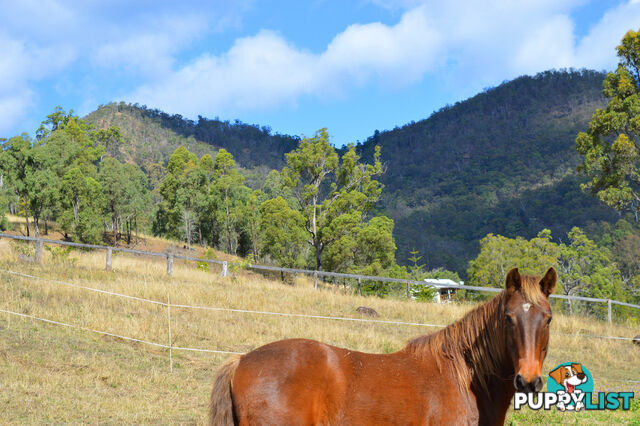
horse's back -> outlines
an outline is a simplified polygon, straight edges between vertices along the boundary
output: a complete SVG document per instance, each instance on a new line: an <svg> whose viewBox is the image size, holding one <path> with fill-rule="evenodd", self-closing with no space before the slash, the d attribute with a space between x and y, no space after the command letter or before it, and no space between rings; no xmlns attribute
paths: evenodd
<svg viewBox="0 0 640 426"><path fill-rule="evenodd" d="M344 393L347 385L345 376L341 375L340 361L333 347L315 341L303 339L294 339L275 342L261 347L243 356L233 379L233 397L236 414L239 424L317 424L325 422L328 411L336 411L340 407L333 407L333 395Z"/></svg>
<svg viewBox="0 0 640 426"><path fill-rule="evenodd" d="M233 398L235 414L240 425L253 424L423 424L430 419L456 423L467 414L467 404L455 403L460 390L450 380L446 380L434 363L424 362L404 352L383 355L363 353L344 349L305 339L294 339L275 342L259 348L243 356L233 379Z"/></svg>

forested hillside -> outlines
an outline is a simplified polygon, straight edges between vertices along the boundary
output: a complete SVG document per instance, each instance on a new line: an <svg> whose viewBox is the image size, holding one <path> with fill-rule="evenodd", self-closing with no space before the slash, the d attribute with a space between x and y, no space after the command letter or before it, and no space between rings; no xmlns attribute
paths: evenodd
<svg viewBox="0 0 640 426"><path fill-rule="evenodd" d="M158 110L119 102L102 106L84 118L99 129L104 129L115 126L122 130L124 141L120 151L125 160L132 160L144 167L149 163L165 163L173 151L182 145L199 156L206 154L214 154L218 148L226 148L242 166L248 168L261 166L270 169L280 169L285 163L284 154L296 148L300 138L292 136L272 134L270 128L246 124L238 121L232 122L199 117L198 122L184 118L180 115L170 115Z"/></svg>
<svg viewBox="0 0 640 426"><path fill-rule="evenodd" d="M607 103L601 91L604 74L593 71L554 72L522 77L485 91L468 100L444 108L424 120L387 131L377 132L356 148L366 161L372 161L375 146L380 144L386 171L380 179L385 186L376 208L394 220L399 263L406 263L410 250L419 250L428 268L443 267L464 273L468 261L479 252L478 241L489 233L531 238L544 228L550 229L555 238L564 238L573 226L585 226L591 222L616 220L617 214L580 190L579 185L583 179L574 172L580 160L575 148L575 134L585 129L594 111ZM245 183L256 190L269 169L281 169L285 162L284 154L294 149L300 140L296 137L273 134L267 127L200 118L195 121L134 105L112 103L86 116L86 120L98 128L119 127L124 138L119 152L120 160L135 162L147 171L153 164L165 164L171 153L182 144L198 156L223 148L231 153L248 178ZM253 176L245 169L254 169Z"/></svg>
<svg viewBox="0 0 640 426"><path fill-rule="evenodd" d="M616 213L580 191L579 183L583 180L575 171L580 160L575 148L576 133L586 128L594 111L607 103L601 92L604 74L592 71L574 72L547 72L531 77L522 77L483 92L468 100L444 108L425 120L384 132L377 132L358 148L365 159L371 156L375 145L380 145L387 170L380 180L386 185L377 208L396 220L395 236L399 249L398 259L407 259L409 251L416 249L423 254L428 267L444 266L450 269L461 271L465 269L466 262L478 253L478 241L489 233L531 238L544 228L550 229L555 238L564 238L573 226L583 226L592 221L616 219Z"/></svg>

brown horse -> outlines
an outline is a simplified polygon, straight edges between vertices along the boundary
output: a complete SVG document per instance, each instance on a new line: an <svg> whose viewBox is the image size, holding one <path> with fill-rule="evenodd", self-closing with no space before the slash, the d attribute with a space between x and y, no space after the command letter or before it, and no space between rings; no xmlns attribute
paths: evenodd
<svg viewBox="0 0 640 426"><path fill-rule="evenodd" d="M542 279L520 275L516 267L506 276L506 288L498 296L467 313L462 319L435 333L413 339L399 352L388 354L370 354L344 349L305 339L283 340L266 345L244 355L231 358L219 368L211 395L210 425L360 425L383 424L420 425L427 424L502 424L515 391L536 392L542 388L541 370L547 351L551 313L548 297L554 291L557 273L551 267Z"/></svg>

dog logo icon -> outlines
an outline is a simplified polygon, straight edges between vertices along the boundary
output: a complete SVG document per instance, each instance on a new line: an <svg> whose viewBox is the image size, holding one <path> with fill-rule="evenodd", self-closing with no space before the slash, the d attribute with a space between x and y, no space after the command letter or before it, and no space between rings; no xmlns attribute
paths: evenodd
<svg viewBox="0 0 640 426"><path fill-rule="evenodd" d="M548 380L547 385L548 391L557 393L559 400L556 406L562 411L569 410L581 411L585 406L584 399L585 394L591 394L593 391L593 381L591 375L586 367L579 363L563 363L558 366L549 373L550 380Z"/></svg>

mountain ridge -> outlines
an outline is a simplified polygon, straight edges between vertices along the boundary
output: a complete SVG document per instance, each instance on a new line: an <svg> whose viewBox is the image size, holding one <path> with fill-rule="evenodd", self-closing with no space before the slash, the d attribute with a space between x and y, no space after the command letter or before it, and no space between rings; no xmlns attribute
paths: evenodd
<svg viewBox="0 0 640 426"><path fill-rule="evenodd" d="M580 177L575 170L580 158L574 147L575 134L586 127L595 109L607 105L601 89L604 74L594 71L550 71L533 76L520 77L440 110L423 120L374 134L356 147L364 160L371 160L375 145L382 145L382 158L388 170L381 178L385 188L375 210L394 219L399 263L406 263L410 251L416 249L422 253L429 269L443 266L463 273L467 261L477 253L477 241L489 232L512 237L518 235L530 238L545 227L551 229L555 238L561 238L574 226L584 226L591 222L616 219L615 213L579 190ZM280 169L285 165L284 154L297 147L298 137L271 133L268 127L201 118L195 121L134 105L115 103L100 108L87 116L88 121L101 128L116 125L121 127L129 146L121 150L126 159L143 165L163 162L180 143L200 156L224 148L233 154L239 165L251 170L245 174L255 176L247 183L259 187L262 175L272 168Z"/></svg>

